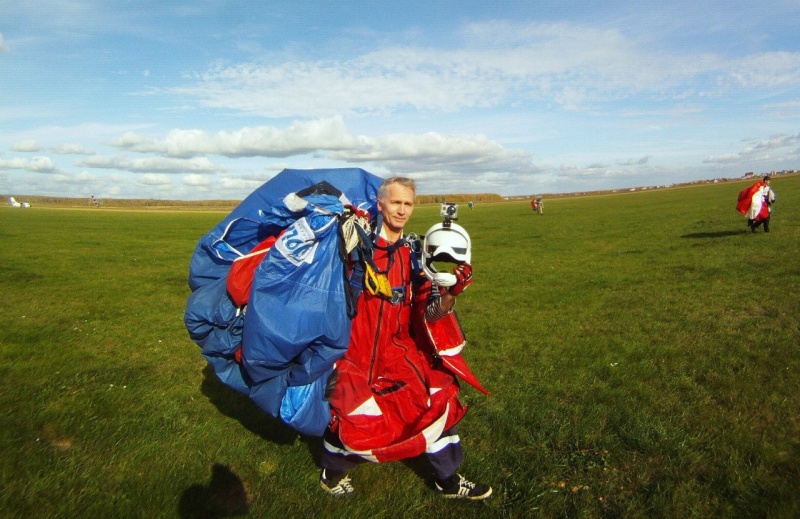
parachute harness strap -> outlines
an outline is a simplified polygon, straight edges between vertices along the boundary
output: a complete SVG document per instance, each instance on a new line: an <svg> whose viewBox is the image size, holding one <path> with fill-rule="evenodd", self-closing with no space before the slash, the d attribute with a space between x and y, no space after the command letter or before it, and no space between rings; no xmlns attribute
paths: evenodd
<svg viewBox="0 0 800 519"><path fill-rule="evenodd" d="M351 205L345 205L345 210L339 219L340 254L344 265L344 279L347 309L347 314L350 319L354 318L357 313L357 300L360 294L364 276L363 260L359 259L365 249L363 242L364 237L369 235L370 223L370 217L368 212ZM351 271L347 273L350 266Z"/></svg>
<svg viewBox="0 0 800 519"><path fill-rule="evenodd" d="M410 249L410 253L412 273L412 280L415 287L422 284L427 279L423 271L421 260L422 248L422 238L415 233L409 233L405 238L405 246Z"/></svg>
<svg viewBox="0 0 800 519"><path fill-rule="evenodd" d="M374 228L370 225L362 226L354 226L359 238L353 255L358 261L358 265L353 269L358 271L358 275L361 279L360 285L373 295L379 296L388 299L394 299L394 293L388 277L388 273L394 259L394 252L406 242L402 239L388 247L378 247L378 237L382 224L382 215L378 213ZM376 248L388 251L389 267L385 270L379 269L374 260L374 252Z"/></svg>

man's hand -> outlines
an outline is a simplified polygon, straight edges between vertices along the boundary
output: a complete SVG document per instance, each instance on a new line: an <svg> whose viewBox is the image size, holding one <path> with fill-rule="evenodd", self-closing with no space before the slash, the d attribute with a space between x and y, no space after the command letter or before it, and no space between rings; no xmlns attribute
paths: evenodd
<svg viewBox="0 0 800 519"><path fill-rule="evenodd" d="M449 293L454 296L458 296L462 292L472 283L473 277L471 264L463 263L454 268L454 273L456 277L456 283L449 288Z"/></svg>

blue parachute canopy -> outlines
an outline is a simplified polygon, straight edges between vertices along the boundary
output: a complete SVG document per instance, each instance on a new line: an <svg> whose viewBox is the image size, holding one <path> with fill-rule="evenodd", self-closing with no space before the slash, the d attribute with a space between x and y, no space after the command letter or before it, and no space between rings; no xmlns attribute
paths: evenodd
<svg viewBox="0 0 800 519"><path fill-rule="evenodd" d="M189 286L193 290L207 283L226 276L231 264L220 256L214 249L213 244L222 238L230 225L238 225L238 234L224 241L237 247L239 251L246 253L267 237L275 235L288 225L283 219L279 223L262 221L259 217L262 213L269 213L278 208L284 208L283 199L287 195L320 183L326 182L341 191L354 206L367 210L374 216L376 211L377 191L383 179L359 168L335 168L306 170L285 169L252 193L198 243L190 265Z"/></svg>
<svg viewBox="0 0 800 519"><path fill-rule="evenodd" d="M346 269L341 249L340 220L347 204L375 215L377 192L383 179L358 168L309 170L284 170L250 195L213 229L199 240L191 260L189 282L192 293L189 297L184 318L189 335L202 349L202 353L225 384L248 396L262 409L304 434L321 435L330 417L324 390L333 365L345 352L349 343L350 321L347 311ZM237 307L227 290L226 281L234 261L245 256L268 237L278 237L276 242L255 269L247 307Z"/></svg>

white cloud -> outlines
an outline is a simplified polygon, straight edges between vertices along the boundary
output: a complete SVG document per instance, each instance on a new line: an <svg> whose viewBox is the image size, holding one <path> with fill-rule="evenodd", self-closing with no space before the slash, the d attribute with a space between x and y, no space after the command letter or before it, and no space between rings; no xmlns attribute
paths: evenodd
<svg viewBox="0 0 800 519"><path fill-rule="evenodd" d="M748 56L731 63L730 69L727 74L732 81L740 86L749 88L758 87L776 87L797 86L800 82L800 53L786 52L772 52Z"/></svg>
<svg viewBox="0 0 800 519"><path fill-rule="evenodd" d="M134 159L122 157L94 156L75 163L80 167L114 169L139 173L184 173L188 172L201 173L212 173L221 171L221 169L204 156L190 159L180 159L164 157L153 157Z"/></svg>
<svg viewBox="0 0 800 519"><path fill-rule="evenodd" d="M40 147L36 140L30 139L25 139L15 142L12 146L12 150L19 152L36 152L40 151Z"/></svg>
<svg viewBox="0 0 800 519"><path fill-rule="evenodd" d="M780 150L790 148L782 153L787 159L798 153L794 149L800 142L800 133L797 134L779 134L773 135L766 139L747 141L749 145L737 153L732 153L713 156L709 156L703 162L707 164L735 164L751 162L760 162L767 161L774 157L770 156L767 152L771 150Z"/></svg>
<svg viewBox="0 0 800 519"><path fill-rule="evenodd" d="M261 180L242 178L222 177L218 182L218 186L222 189L228 191L250 192L254 190L265 182L265 180Z"/></svg>
<svg viewBox="0 0 800 519"><path fill-rule="evenodd" d="M617 165L624 166L630 166L637 165L641 166L646 165L651 157L649 154L645 156L638 159L629 159L622 161L618 162Z"/></svg>
<svg viewBox="0 0 800 519"><path fill-rule="evenodd" d="M90 149L86 149L83 145L75 143L68 143L57 146L50 149L51 152L59 154L74 155L93 155L96 153Z"/></svg>
<svg viewBox="0 0 800 519"><path fill-rule="evenodd" d="M169 93L196 98L204 106L223 108L270 117L315 117L339 114L383 114L408 109L451 112L467 108L485 108L535 100L552 101L569 110L584 109L586 104L614 101L640 94L675 97L709 95L704 89L687 88L691 83L707 84L712 91L727 82L747 86L797 85L800 81L800 54L788 52L756 54L737 59L728 59L708 52L670 53L657 47L649 48L616 29L600 29L569 23L542 24L536 23L488 22L469 26L462 36L467 43L461 48L446 50L429 47L388 47L343 60L287 62L273 64L247 63L216 67L196 76L193 84L171 89Z"/></svg>
<svg viewBox="0 0 800 519"><path fill-rule="evenodd" d="M137 178L137 182L142 185L159 187L160 186L167 186L171 185L171 181L169 175L164 174L146 173Z"/></svg>
<svg viewBox="0 0 800 519"><path fill-rule="evenodd" d="M194 174L184 176L182 180L183 184L188 186L195 187L201 187L206 188L210 186L212 182L210 177L204 175Z"/></svg>
<svg viewBox="0 0 800 519"><path fill-rule="evenodd" d="M219 132L211 134L201 130L171 130L162 141L146 138L130 132L111 142L112 146L142 153L157 153L175 157L190 157L199 155L212 154L230 157L251 157L255 156L276 157L285 157L305 154L319 149L334 150L351 148L356 145L356 139L347 132L343 120L339 115L334 117L293 123L285 130L267 126L252 128L245 128L232 132Z"/></svg>
<svg viewBox="0 0 800 519"><path fill-rule="evenodd" d="M21 158L15 158L3 160L0 160L0 170L21 170L38 173L59 173L60 171L49 157L41 156L36 156L31 159Z"/></svg>
<svg viewBox="0 0 800 519"><path fill-rule="evenodd" d="M800 133L793 135L774 135L769 137L769 138L757 141L751 146L747 147L742 153L753 153L765 150L777 149L796 146L800 143Z"/></svg>
<svg viewBox="0 0 800 519"><path fill-rule="evenodd" d="M433 132L420 135L398 134L374 138L360 137L356 148L333 153L330 157L347 162L367 162L381 164L394 173L408 173L434 170L445 171L457 171L463 174L496 171L521 173L531 171L532 167L530 154L523 151L505 148L498 143L483 136L463 135L443 135Z"/></svg>
<svg viewBox="0 0 800 519"><path fill-rule="evenodd" d="M726 154L722 155L710 156L702 162L708 164L735 164L741 162L742 158L740 154Z"/></svg>
<svg viewBox="0 0 800 519"><path fill-rule="evenodd" d="M330 159L350 163L371 163L385 168L395 173L408 173L434 170L459 171L464 174L497 171L520 173L532 171L530 152L506 148L482 135L445 135L434 132L422 134L394 134L380 137L356 136L349 132L340 116L330 118L292 123L284 130L273 127L246 128L233 132L221 132L211 134L198 130L173 130L162 140L148 139L133 133L127 133L111 144L131 151L163 153L177 158L205 154L216 154L231 157L248 157L252 156L283 157L306 155L312 153L328 153ZM119 169L135 170L127 159L97 157L80 164L95 167L115 167Z"/></svg>
<svg viewBox="0 0 800 519"><path fill-rule="evenodd" d="M9 47L7 45L4 40L3 35L4 34L0 33L0 53L5 53L10 51Z"/></svg>

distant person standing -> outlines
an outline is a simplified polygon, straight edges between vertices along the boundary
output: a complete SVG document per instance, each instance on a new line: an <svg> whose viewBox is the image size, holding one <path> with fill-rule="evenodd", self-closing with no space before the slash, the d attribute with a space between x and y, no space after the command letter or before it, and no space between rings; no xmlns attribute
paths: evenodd
<svg viewBox="0 0 800 519"><path fill-rule="evenodd" d="M539 196L536 200L537 210L539 215L543 214L543 203L542 196Z"/></svg>
<svg viewBox="0 0 800 519"><path fill-rule="evenodd" d="M752 232L756 232L757 228L763 224L765 232L770 232L769 226L771 214L771 207L777 198L771 187L771 178L768 174L760 181L741 191L738 198L737 210L747 217L747 224Z"/></svg>

